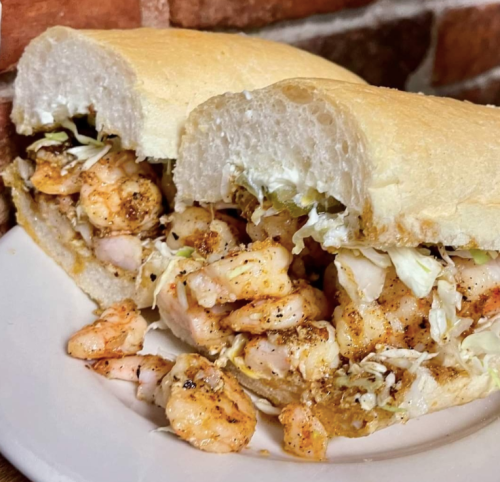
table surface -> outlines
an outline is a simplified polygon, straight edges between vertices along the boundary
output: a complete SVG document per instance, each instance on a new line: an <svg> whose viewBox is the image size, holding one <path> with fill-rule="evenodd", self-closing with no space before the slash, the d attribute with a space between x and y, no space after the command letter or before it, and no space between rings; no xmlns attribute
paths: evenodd
<svg viewBox="0 0 500 482"><path fill-rule="evenodd" d="M28 482L30 481L19 472L0 454L0 482Z"/></svg>

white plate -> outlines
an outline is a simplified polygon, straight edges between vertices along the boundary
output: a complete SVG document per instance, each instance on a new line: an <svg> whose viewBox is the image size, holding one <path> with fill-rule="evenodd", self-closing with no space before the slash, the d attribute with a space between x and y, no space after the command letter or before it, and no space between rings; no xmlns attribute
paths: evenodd
<svg viewBox="0 0 500 482"><path fill-rule="evenodd" d="M290 458L280 450L280 427L261 421L248 449L239 454L220 456L199 452L169 434L151 432L165 422L162 412L134 399L134 386L125 382L109 381L94 374L81 362L65 356L65 344L70 334L93 319L92 310L96 307L73 284L66 274L41 252L21 228L16 228L0 240L0 451L30 478L36 481L141 482L177 481L244 482L270 480L274 477L291 482L309 480L335 482L362 481L468 481L475 479L484 482L499 480L497 465L498 452L500 397L496 396L409 422L406 426L393 427L362 439L337 439L330 442L328 462L313 464ZM175 353L184 348L162 332L148 334L147 349L155 353L159 348ZM262 456L262 450L269 450L269 457Z"/></svg>

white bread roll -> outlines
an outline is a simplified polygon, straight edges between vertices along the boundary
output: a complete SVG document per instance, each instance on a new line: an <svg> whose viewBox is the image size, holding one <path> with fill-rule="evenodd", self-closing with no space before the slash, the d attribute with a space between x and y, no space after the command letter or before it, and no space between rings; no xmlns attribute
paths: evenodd
<svg viewBox="0 0 500 482"><path fill-rule="evenodd" d="M121 137L124 148L135 150L139 156L176 159L177 155L179 135L187 116L192 109L214 95L260 88L286 78L315 76L354 82L363 82L359 77L324 59L286 45L240 35L209 33L178 29L149 29L96 31L76 30L64 27L53 27L29 44L19 62L12 117L19 133L28 135L75 115L88 114L91 106L96 112L96 128Z"/></svg>
<svg viewBox="0 0 500 482"><path fill-rule="evenodd" d="M217 94L261 87L285 78L312 75L336 78L352 82L363 82L360 78L333 63L289 46L239 35L208 33L176 29L156 30L152 29L97 31L81 31L63 27L53 27L35 39L27 48L18 65L12 118L19 133L29 135L39 130L49 130L65 119L95 111L97 129L120 136L124 148L135 150L138 156L161 158L176 158L180 132L189 112L200 103ZM99 262L88 248L82 253L76 252L74 246L64 241L59 232L60 226L68 223L64 216L53 210L49 225L40 212L40 208L24 188L15 163L6 175L6 183L12 188L19 222L42 248L68 272L82 289L103 307L125 298L134 299L140 308L152 305L154 283L149 276L162 274L146 267L136 291L136 273L127 272Z"/></svg>
<svg viewBox="0 0 500 482"><path fill-rule="evenodd" d="M228 94L211 99L192 112L186 125L174 178L177 186L179 206L195 201L216 202L228 197L231 178L241 173L271 191L283 185L293 185L300 195L310 188L333 197L347 207L347 214L340 226L328 231L329 241L324 243L325 247L366 245L371 247L416 246L422 243L437 243L457 247L500 250L500 137L500 110L447 99L407 93L394 90L319 79L293 79L247 94Z"/></svg>

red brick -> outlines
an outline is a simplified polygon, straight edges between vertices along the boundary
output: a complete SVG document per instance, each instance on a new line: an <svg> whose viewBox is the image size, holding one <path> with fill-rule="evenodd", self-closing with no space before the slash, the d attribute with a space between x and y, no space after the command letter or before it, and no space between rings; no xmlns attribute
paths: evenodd
<svg viewBox="0 0 500 482"><path fill-rule="evenodd" d="M373 27L356 29L326 37L320 37L301 42L296 45L304 49L324 57L346 67L374 85L392 87L404 89L408 76L420 65L430 47L433 13L427 12L414 17L394 20L389 22L380 23Z"/></svg>
<svg viewBox="0 0 500 482"><path fill-rule="evenodd" d="M471 7L446 11L439 22L436 53L432 80L433 86L439 86L456 82L471 78L490 69L495 66L500 64L500 4L492 4L484 6Z"/></svg>
<svg viewBox="0 0 500 482"><path fill-rule="evenodd" d="M169 27L170 24L169 19L169 6L167 0L141 0L142 22L143 27L162 28Z"/></svg>
<svg viewBox="0 0 500 482"><path fill-rule="evenodd" d="M121 28L133 28L141 25L141 11L140 0L9 0L3 2L2 23L2 50L0 58L0 71L13 69L28 42L51 26L56 25L63 25L78 28L98 28L102 29Z"/></svg>
<svg viewBox="0 0 500 482"><path fill-rule="evenodd" d="M170 0L170 20L172 25L187 28L201 28L205 29L229 27L238 28L246 28L266 25L277 21L303 18L311 15L335 12L343 9L360 7L373 2L375 0Z"/></svg>

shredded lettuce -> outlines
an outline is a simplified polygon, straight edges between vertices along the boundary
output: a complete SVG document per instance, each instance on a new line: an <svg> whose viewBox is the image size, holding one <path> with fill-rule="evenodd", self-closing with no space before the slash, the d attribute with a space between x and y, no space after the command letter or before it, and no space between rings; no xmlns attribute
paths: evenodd
<svg viewBox="0 0 500 482"><path fill-rule="evenodd" d="M488 372L490 375L498 390L499 388L500 390L500 378L497 369L490 368L489 367Z"/></svg>
<svg viewBox="0 0 500 482"><path fill-rule="evenodd" d="M470 253L476 265L482 265L488 263L491 259L488 252L486 251L481 250L477 249L472 249L471 248Z"/></svg>
<svg viewBox="0 0 500 482"><path fill-rule="evenodd" d="M467 350L475 356L478 356L488 354L500 355L500 338L497 333L490 331L483 331L478 333L474 333L466 337L461 344L461 350Z"/></svg>
<svg viewBox="0 0 500 482"><path fill-rule="evenodd" d="M42 148L45 147L57 146L61 145L61 141L53 140L45 138L42 138L38 140L29 145L26 149L28 151L32 151L36 152Z"/></svg>
<svg viewBox="0 0 500 482"><path fill-rule="evenodd" d="M429 294L437 278L443 270L441 263L433 257L424 255L414 248L389 248L388 253L395 267L398 276L412 291L417 298L424 298Z"/></svg>
<svg viewBox="0 0 500 482"><path fill-rule="evenodd" d="M64 142L68 140L68 135L63 131L59 132L51 133L45 133L43 138L36 141L29 145L26 149L28 151L35 151L35 152L44 147L48 147L61 145Z"/></svg>
<svg viewBox="0 0 500 482"><path fill-rule="evenodd" d="M351 250L341 249L335 258L334 262L338 272L338 278L340 283L347 292L350 298L356 303L365 302L369 303L378 299L383 289L386 275L386 269L380 267L361 254L357 255Z"/></svg>
<svg viewBox="0 0 500 482"><path fill-rule="evenodd" d="M163 258L167 260L167 265L161 276L157 279L153 295L153 310L156 306L157 295L160 293L162 289L169 280L176 265L182 258L190 258L194 252L194 249L190 247L184 247L177 250L173 250L168 247L167 243L162 242L158 239L154 244L156 250ZM180 297L187 294L182 289L185 286L182 286L181 291L178 292ZM185 303L187 309L187 297L180 299L181 303Z"/></svg>
<svg viewBox="0 0 500 482"><path fill-rule="evenodd" d="M77 161L83 161L88 159L94 156L100 152L102 148L98 147L89 145L84 145L82 146L78 146L67 149L66 152L76 157Z"/></svg>
<svg viewBox="0 0 500 482"><path fill-rule="evenodd" d="M408 370L413 373L419 368L422 363L431 359L437 356L437 353L421 352L413 349L393 348L385 346L387 347L378 347L382 349L377 353L371 353L363 360L375 360L387 364Z"/></svg>
<svg viewBox="0 0 500 482"><path fill-rule="evenodd" d="M45 133L45 138L51 140L60 142L64 142L68 140L68 136L65 131L61 131L59 132Z"/></svg>
<svg viewBox="0 0 500 482"><path fill-rule="evenodd" d="M177 257L178 256L185 258L190 258L195 250L194 249L193 247L184 247L182 248L181 248L175 253Z"/></svg>
<svg viewBox="0 0 500 482"><path fill-rule="evenodd" d="M372 248L359 248L359 251L375 265L381 268L389 268L392 264L390 257L386 254L378 251Z"/></svg>
<svg viewBox="0 0 500 482"><path fill-rule="evenodd" d="M433 340L440 345L448 342L451 336L457 337L471 326L472 320L468 318L461 318L457 316L457 310L461 310L462 294L458 292L455 282L451 283L448 281L440 279L437 284L437 290L433 295L433 300L429 316L429 321L431 328L430 333Z"/></svg>
<svg viewBox="0 0 500 482"><path fill-rule="evenodd" d="M108 144L105 146L98 152L93 156L87 159L84 163L82 167L84 171L89 169L95 164L103 157L104 157L111 148L112 146Z"/></svg>
<svg viewBox="0 0 500 482"><path fill-rule="evenodd" d="M104 146L104 143L90 137L83 135L79 134L77 128L76 124L72 121L67 119L60 123L65 128L72 132L77 141L81 144L90 144L95 146L100 147Z"/></svg>
<svg viewBox="0 0 500 482"><path fill-rule="evenodd" d="M304 247L304 238L311 237L325 247L339 246L346 243L348 239L348 228L345 223L345 219L348 214L347 210L339 214L332 214L324 213L318 214L316 207L313 207L309 213L309 218L305 225L295 233L292 239L295 245L292 252L294 254L299 254Z"/></svg>

